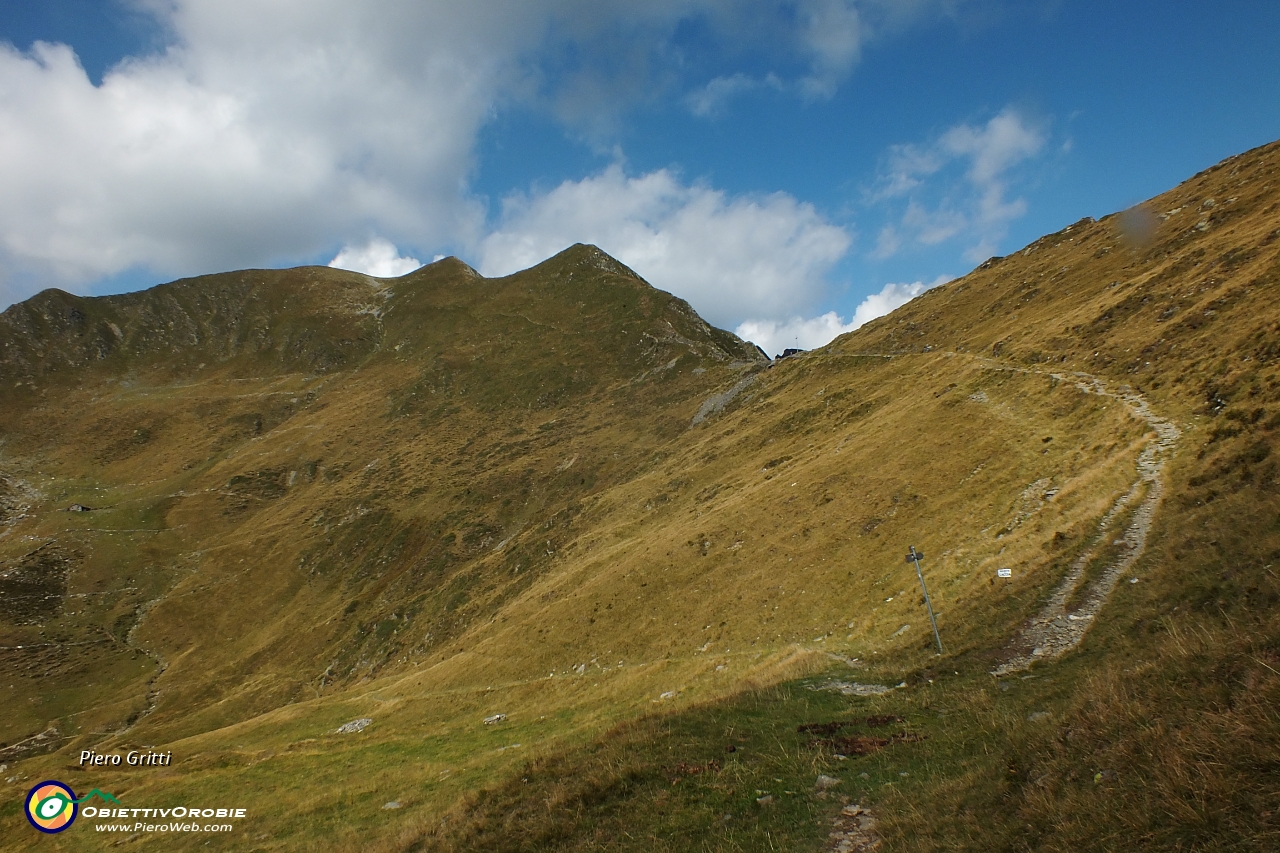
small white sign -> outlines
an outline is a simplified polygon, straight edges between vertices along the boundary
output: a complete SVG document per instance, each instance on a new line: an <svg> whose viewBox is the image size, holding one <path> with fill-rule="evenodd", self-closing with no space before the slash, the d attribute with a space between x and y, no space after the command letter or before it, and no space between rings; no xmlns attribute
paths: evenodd
<svg viewBox="0 0 1280 853"><path fill-rule="evenodd" d="M998 577L1003 578L1011 578L1012 574L1011 568L998 568L997 573Z"/></svg>

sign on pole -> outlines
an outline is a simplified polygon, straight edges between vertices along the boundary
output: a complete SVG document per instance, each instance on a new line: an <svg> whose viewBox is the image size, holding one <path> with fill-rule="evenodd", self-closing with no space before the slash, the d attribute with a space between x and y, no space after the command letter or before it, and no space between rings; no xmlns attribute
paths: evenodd
<svg viewBox="0 0 1280 853"><path fill-rule="evenodd" d="M924 559L924 553L916 550L913 546L909 546L909 552L906 557L906 561L915 565L933 630L939 653L944 653L934 614L920 564L920 560Z"/></svg>

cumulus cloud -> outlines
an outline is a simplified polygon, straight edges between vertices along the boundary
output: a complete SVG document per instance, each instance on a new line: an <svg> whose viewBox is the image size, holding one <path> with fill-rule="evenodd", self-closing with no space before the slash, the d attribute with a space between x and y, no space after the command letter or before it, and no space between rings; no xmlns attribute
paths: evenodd
<svg viewBox="0 0 1280 853"><path fill-rule="evenodd" d="M683 298L712 323L727 327L748 317L784 317L798 306L812 304L825 288L824 276L849 248L852 236L842 227L829 223L811 206L783 193L734 197L702 185L684 183L667 169L631 177L616 163L593 177L565 182L544 194L515 194L504 200L501 222L480 244L479 270L486 275L503 275L534 265L574 242L593 243L629 266L653 284Z"/></svg>
<svg viewBox="0 0 1280 853"><path fill-rule="evenodd" d="M389 241L382 238L374 238L362 246L346 246L328 263L329 267L353 271L380 278L391 278L405 275L419 268L422 264L415 258L400 255L396 246Z"/></svg>
<svg viewBox="0 0 1280 853"><path fill-rule="evenodd" d="M392 8L342 11L343 4L323 3L269 6L229 2L178 2L165 7L178 39L164 54L128 61L107 72L94 87L67 46L38 43L28 52L0 46L0 266L38 270L56 283L73 285L141 265L167 275L307 257L347 235L367 231L371 221L390 234L440 240L474 227L483 215L462 190L476 130L486 117L497 73L470 60L464 34L436 32L417 19L400 38L388 32L395 20L373 23Z"/></svg>
<svg viewBox="0 0 1280 853"><path fill-rule="evenodd" d="M951 276L943 275L930 282L896 283L887 284L877 293L867 296L857 307L852 318L847 323L834 311L812 318L794 317L785 321L761 320L748 320L738 325L734 332L740 337L758 344L768 355L777 356L789 347L808 350L823 346L841 335L855 330L870 321L891 312L927 290L952 280Z"/></svg>
<svg viewBox="0 0 1280 853"><path fill-rule="evenodd" d="M138 0L157 17L171 41L160 53L124 60L93 85L68 46L37 43L26 50L0 45L0 281L27 275L70 288L132 268L170 275L301 260L375 229L400 244L463 244L479 236L485 209L468 191L477 134L499 103L538 86L537 58L573 42L598 40L621 20L634 39L662 43L663 33L710 0L655 0L636 10L628 4L565 0L434 2L316 0L265 4L248 0Z"/></svg>
<svg viewBox="0 0 1280 853"><path fill-rule="evenodd" d="M711 115L736 94L761 85L823 97L848 76L867 40L957 0L652 0L641 5L620 0L472 0L468 3L324 0L132 0L156 19L168 42L151 54L125 59L94 84L65 45L0 46L0 291L16 297L31 283L77 288L128 270L172 276L247 266L296 263L377 232L401 247L474 245L484 234L485 202L469 189L479 130L507 104L521 103L550 112L574 127L608 125L597 117L672 91L693 91L688 107ZM714 34L711 82L675 59L680 28L690 21ZM769 218L787 205L767 197L749 203L723 200L719 217ZM688 202L710 203L713 197L694 191ZM813 278L807 266L800 287Z"/></svg>
<svg viewBox="0 0 1280 853"><path fill-rule="evenodd" d="M868 296L856 308L853 320L853 328L857 328L872 320L890 313L926 291L951 281L954 277L947 275L941 275L929 282L895 283L886 284L879 292Z"/></svg>
<svg viewBox="0 0 1280 853"><path fill-rule="evenodd" d="M961 236L971 242L963 255L974 263L988 258L1007 231L1008 224L1026 213L1025 199L1009 198L1010 173L1019 165L1041 153L1047 140L1046 133L1012 107L1007 107L982 125L961 124L950 128L929 144L892 146L885 159L886 163L876 187L867 196L872 204L892 203L903 198L907 202L898 222L884 228L872 256L883 260L911 243L930 246Z"/></svg>
<svg viewBox="0 0 1280 853"><path fill-rule="evenodd" d="M789 348L808 350L822 346L839 336L858 327L844 322L835 311L808 320L797 316L787 321L749 320L738 325L735 332L739 337L757 344L768 356L776 357Z"/></svg>

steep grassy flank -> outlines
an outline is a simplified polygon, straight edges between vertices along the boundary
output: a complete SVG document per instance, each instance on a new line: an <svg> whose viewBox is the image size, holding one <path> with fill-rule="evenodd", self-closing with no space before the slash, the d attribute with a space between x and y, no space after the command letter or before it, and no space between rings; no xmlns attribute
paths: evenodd
<svg viewBox="0 0 1280 853"><path fill-rule="evenodd" d="M1162 214L1150 243L1127 243L1116 219L1078 224L929 295L787 368L814 372L840 356L859 366L891 355L916 382L895 377L884 386L919 396L926 375L938 398L973 400L978 394L961 382L939 382L939 361L967 358L1002 377L1088 372L1139 389L1186 431L1146 550L1076 654L1002 681L986 675L998 650L1000 600L970 606L960 627L942 621L950 652L943 662L906 647L863 660L860 672L834 670L809 684L835 677L907 686L878 698L841 700L829 710L834 720L897 714L928 739L836 764L803 755L791 726L813 707L804 691L750 693L622 727L582 750L530 765L508 783L471 797L442 825L424 826L395 849L818 849L807 820L831 818L839 803L819 800L811 784L817 771L842 779L832 793L874 807L887 850L1272 850L1280 843L1280 719L1274 710L1280 697L1280 473L1273 453L1279 424L1280 247L1277 243L1277 145L1232 159L1144 207ZM674 782L673 755L688 753L706 769L712 747L731 730L758 736L765 728L779 761L752 769L739 761ZM1077 528L1044 542L1060 568L1089 534ZM779 787L795 792L777 810L754 803L755 791ZM796 393L786 423L818 419ZM885 461L908 455L876 449L870 471L902 470ZM801 531L813 535L822 506L807 506ZM937 526L922 524L896 540L920 542ZM868 513L863 534L879 529L888 513ZM907 446L915 440L902 418L895 434ZM961 485L949 491L971 507L975 497ZM933 439L934 466L952 457ZM1029 560L1021 555L1004 560L1022 570ZM1025 600L1002 605L1029 614ZM964 515L952 508L948 534Z"/></svg>

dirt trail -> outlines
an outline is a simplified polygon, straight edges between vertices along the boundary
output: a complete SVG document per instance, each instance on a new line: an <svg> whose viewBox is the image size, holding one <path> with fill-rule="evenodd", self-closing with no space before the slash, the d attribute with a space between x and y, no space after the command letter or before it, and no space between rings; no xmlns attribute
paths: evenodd
<svg viewBox="0 0 1280 853"><path fill-rule="evenodd" d="M1047 375L1059 381L1071 382L1083 392L1116 399L1150 427L1156 437L1142 451L1136 463L1137 477L1129 489L1111 507L1100 522L1093 544L1075 560L1047 603L1007 648L1008 659L991 673L999 676L1027 670L1033 661L1057 658L1078 645L1120 578L1142 555L1153 517L1163 496L1162 470L1176 447L1182 431L1172 422L1155 414L1143 396L1124 385L1114 392L1103 380L1083 372L1066 374L1014 367L984 358L977 359L992 369ZM863 853L880 849L881 843L874 814L860 805L846 806L836 817L822 853ZM1117 556L1077 595L1087 567L1108 543L1118 550ZM1122 536L1113 541L1107 534L1135 501L1139 502ZM1070 611L1068 606L1073 600L1079 602Z"/></svg>
<svg viewBox="0 0 1280 853"><path fill-rule="evenodd" d="M860 805L846 805L833 821L833 828L826 843L822 849L822 853L867 853L880 849L881 840L876 830L876 820L871 812Z"/></svg>
<svg viewBox="0 0 1280 853"><path fill-rule="evenodd" d="M1133 566L1144 551L1148 532L1163 494L1162 470L1176 448L1181 432L1174 423L1153 413L1144 397L1125 386L1113 392L1104 381L1085 373L1049 373L1055 380L1073 382L1081 391L1118 400L1136 417L1146 422L1156 436L1142 451L1136 463L1137 477L1128 491L1114 503L1099 524L1094 543L1075 560L1045 606L1006 649L1010 657L992 672L998 676L1026 670L1033 661L1054 659L1078 645L1122 575ZM880 849L881 843L873 813L859 805L846 806L836 817L822 853L866 853ZM1087 567L1108 543L1119 551L1111 562L1077 595ZM1137 502L1122 536L1113 541L1108 535L1111 527ZM992 363L993 368L1029 373L1033 371ZM1079 603L1069 612L1069 605L1074 599Z"/></svg>
<svg viewBox="0 0 1280 853"><path fill-rule="evenodd" d="M1163 494L1162 469L1176 448L1181 432L1172 422L1153 413L1144 397L1124 386L1118 391L1111 391L1103 380L1084 373L1063 374L1051 373L1054 378L1072 382L1083 391L1119 400L1137 417L1145 421L1155 433L1155 439L1144 448L1137 461L1137 477L1130 489L1115 502L1100 523L1094 543L1075 560L1043 609L1034 617L1007 649L1011 657L991 672L998 676L1026 670L1034 661L1056 658L1078 645L1122 575L1133 566L1143 552L1151 523ZM1109 541L1118 552L1113 560L1078 594L1086 569ZM1122 536L1112 542L1108 534L1111 527L1136 500L1137 505ZM1073 610L1067 606L1074 600L1079 601Z"/></svg>

